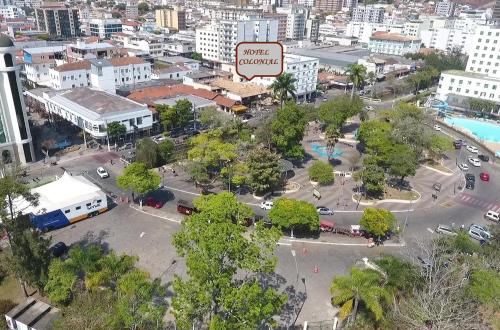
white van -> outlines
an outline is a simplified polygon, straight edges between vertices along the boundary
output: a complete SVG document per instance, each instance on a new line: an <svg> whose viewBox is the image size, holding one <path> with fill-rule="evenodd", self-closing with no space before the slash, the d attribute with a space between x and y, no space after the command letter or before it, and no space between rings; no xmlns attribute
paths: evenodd
<svg viewBox="0 0 500 330"><path fill-rule="evenodd" d="M455 236L458 234L450 227L445 225L439 224L436 229L435 231L440 234L446 235L449 236Z"/></svg>
<svg viewBox="0 0 500 330"><path fill-rule="evenodd" d="M496 212L492 210L490 210L483 216L487 219L492 221L499 222L500 220L499 221L500 216L499 212Z"/></svg>

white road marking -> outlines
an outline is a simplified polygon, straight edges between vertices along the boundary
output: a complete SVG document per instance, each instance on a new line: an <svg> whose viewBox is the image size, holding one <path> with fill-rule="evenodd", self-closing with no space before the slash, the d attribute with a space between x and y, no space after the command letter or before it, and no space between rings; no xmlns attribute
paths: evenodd
<svg viewBox="0 0 500 330"><path fill-rule="evenodd" d="M287 246L292 246L292 244L290 243L286 243L278 242L277 245L278 245L282 246L280 245Z"/></svg>
<svg viewBox="0 0 500 330"><path fill-rule="evenodd" d="M429 228L426 229L431 233L435 233L433 229Z"/></svg>
<svg viewBox="0 0 500 330"><path fill-rule="evenodd" d="M145 232L141 232L140 237L141 239L145 234Z"/></svg>

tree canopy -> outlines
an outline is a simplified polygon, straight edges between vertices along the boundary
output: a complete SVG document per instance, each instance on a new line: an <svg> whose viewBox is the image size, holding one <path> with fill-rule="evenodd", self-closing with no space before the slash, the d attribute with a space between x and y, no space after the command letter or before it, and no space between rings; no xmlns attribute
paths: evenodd
<svg viewBox="0 0 500 330"><path fill-rule="evenodd" d="M174 106L158 104L154 106L159 113L161 123L164 129L172 129L178 127L183 127L187 125L189 121L193 119L193 107L191 103L187 99L177 100Z"/></svg>
<svg viewBox="0 0 500 330"><path fill-rule="evenodd" d="M271 190L277 186L281 179L280 159L278 155L265 148L262 147L253 149L249 154L246 162L248 166L249 173L249 185L257 194L261 194Z"/></svg>
<svg viewBox="0 0 500 330"><path fill-rule="evenodd" d="M284 107L277 110L276 117L271 124L272 138L273 142L279 151L286 157L298 158L301 159L304 155L304 150L301 144L305 131L307 122L306 122L304 109L292 102L287 102Z"/></svg>
<svg viewBox="0 0 500 330"><path fill-rule="evenodd" d="M296 79L294 78L293 74L289 73L283 73L275 79L275 81L270 85L270 89L273 91L274 96L280 100L281 107L283 107L283 102L289 99L289 97L295 98L296 87L295 86Z"/></svg>
<svg viewBox="0 0 500 330"><path fill-rule="evenodd" d="M244 217L251 216L252 212L248 206L240 204L231 193L219 193L221 194L204 196L194 201L199 211L183 221L181 230L174 235L173 243L179 255L185 258L188 276L182 278L176 275L173 283L174 295L172 302L173 313L180 328L205 327L212 329L253 329L265 326L275 326L273 317L280 311L286 300L286 296L277 293L275 289L263 286L256 277L259 273L267 274L274 271L277 258L273 256L279 233L274 229L268 229L258 224L254 233L248 238L243 236L245 229L237 219ZM247 275L243 278L236 273L243 271Z"/></svg>
<svg viewBox="0 0 500 330"><path fill-rule="evenodd" d="M302 228L312 231L317 231L319 228L319 216L314 205L304 201L285 198L280 198L274 202L274 206L269 213L269 218L274 225L282 229L290 229L290 230Z"/></svg>
<svg viewBox="0 0 500 330"><path fill-rule="evenodd" d="M334 180L333 166L329 163L317 160L309 167L308 172L310 180L317 182L321 184L328 184L333 182Z"/></svg>
<svg viewBox="0 0 500 330"><path fill-rule="evenodd" d="M367 231L377 236L384 236L392 230L393 230L396 223L396 219L394 215L389 211L384 209L376 208L366 208L360 220L360 225Z"/></svg>
<svg viewBox="0 0 500 330"><path fill-rule="evenodd" d="M120 188L132 191L142 196L158 188L161 181L161 177L157 173L152 170L148 169L144 163L138 162L133 162L124 169L123 174L117 177L117 184Z"/></svg>

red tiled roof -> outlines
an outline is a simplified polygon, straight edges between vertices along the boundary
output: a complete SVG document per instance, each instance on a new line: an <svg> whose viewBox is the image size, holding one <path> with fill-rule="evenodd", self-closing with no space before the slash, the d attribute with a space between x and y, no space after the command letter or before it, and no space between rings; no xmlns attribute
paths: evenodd
<svg viewBox="0 0 500 330"><path fill-rule="evenodd" d="M142 24L138 22L134 21L122 20L122 24L124 25L136 27L141 26Z"/></svg>
<svg viewBox="0 0 500 330"><path fill-rule="evenodd" d="M214 100L218 105L225 107L230 108L236 104L236 101L226 98L222 96L218 95Z"/></svg>
<svg viewBox="0 0 500 330"><path fill-rule="evenodd" d="M115 66L123 66L131 64L143 64L147 62L142 59L143 58L135 57L121 57L117 58L113 58L109 60L112 65Z"/></svg>
<svg viewBox="0 0 500 330"><path fill-rule="evenodd" d="M90 62L85 60L86 61L81 61L63 64L52 69L56 70L54 71L63 72L79 70L90 70L91 65Z"/></svg>
<svg viewBox="0 0 500 330"><path fill-rule="evenodd" d="M190 86L182 84L170 86L149 87L135 91L126 97L137 102L151 104L155 104L156 101L160 99L181 95L193 95L210 100L214 100L218 104L225 106L232 106L235 102L218 94L217 93L202 89L196 89Z"/></svg>
<svg viewBox="0 0 500 330"><path fill-rule="evenodd" d="M395 33L391 33L383 31L376 31L378 32L374 32L370 38L371 39L380 40L399 41L403 42L408 41L414 41L419 40L418 38L399 34Z"/></svg>

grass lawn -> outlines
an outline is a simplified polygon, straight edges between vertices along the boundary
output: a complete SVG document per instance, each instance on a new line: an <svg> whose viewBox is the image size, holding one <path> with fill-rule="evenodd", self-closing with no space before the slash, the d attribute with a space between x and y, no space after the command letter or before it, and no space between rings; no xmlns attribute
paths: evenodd
<svg viewBox="0 0 500 330"><path fill-rule="evenodd" d="M3 299L10 300L16 303L22 303L25 299L19 281L15 278L11 276L7 276L7 277L3 279L0 283L0 297Z"/></svg>

